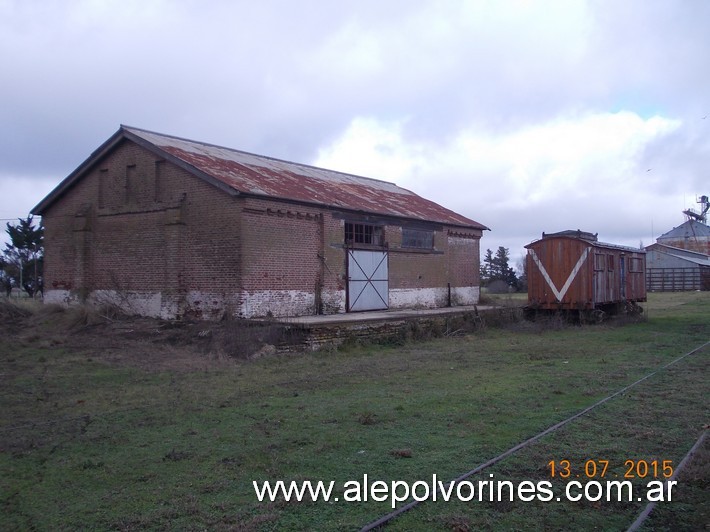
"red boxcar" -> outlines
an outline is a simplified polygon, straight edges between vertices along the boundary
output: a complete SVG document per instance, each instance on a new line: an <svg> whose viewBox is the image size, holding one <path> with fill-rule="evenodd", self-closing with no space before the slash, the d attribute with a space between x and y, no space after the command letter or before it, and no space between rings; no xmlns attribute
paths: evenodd
<svg viewBox="0 0 710 532"><path fill-rule="evenodd" d="M609 312L625 308L639 308L634 303L646 301L645 250L598 242L596 234L579 231L564 231L552 234L543 233L542 238L525 246L527 250L528 303L530 309L591 311L598 310Z"/></svg>

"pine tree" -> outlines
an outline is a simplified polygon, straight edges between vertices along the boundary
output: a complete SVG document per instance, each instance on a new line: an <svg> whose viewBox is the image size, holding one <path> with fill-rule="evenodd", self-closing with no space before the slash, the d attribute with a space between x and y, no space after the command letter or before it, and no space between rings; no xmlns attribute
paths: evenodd
<svg viewBox="0 0 710 532"><path fill-rule="evenodd" d="M514 270L509 264L510 257L509 256L509 250L500 245L493 260L494 265L494 271L493 278L499 279L505 282L509 286L515 289L517 289L518 280Z"/></svg>
<svg viewBox="0 0 710 532"><path fill-rule="evenodd" d="M8 298L11 294L13 283L9 273L9 265L4 256L0 256L0 285L5 292Z"/></svg>
<svg viewBox="0 0 710 532"><path fill-rule="evenodd" d="M6 223L6 231L12 243L7 244L3 252L6 264L5 271L15 284L22 287L32 298L37 291L43 291L42 275L43 257L43 247L44 231L41 225L35 227L33 217L29 216L25 219L18 219L18 223L14 225Z"/></svg>
<svg viewBox="0 0 710 532"><path fill-rule="evenodd" d="M496 280L501 280L514 289L518 289L519 282L514 269L509 264L510 258L508 249L500 245L494 256L490 249L487 249L485 256L481 264L481 285L485 286Z"/></svg>
<svg viewBox="0 0 710 532"><path fill-rule="evenodd" d="M482 262L480 268L481 285L485 286L493 279L494 261L493 255L491 250L487 248L485 257Z"/></svg>

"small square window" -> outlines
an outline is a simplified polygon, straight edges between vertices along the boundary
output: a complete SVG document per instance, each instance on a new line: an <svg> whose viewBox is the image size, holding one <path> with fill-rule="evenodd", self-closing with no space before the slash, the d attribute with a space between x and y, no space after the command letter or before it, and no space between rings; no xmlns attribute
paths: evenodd
<svg viewBox="0 0 710 532"><path fill-rule="evenodd" d="M383 232L382 227L369 224L351 223L345 222L345 233L344 237L345 243L349 245L360 244L378 245L379 246L383 245Z"/></svg>
<svg viewBox="0 0 710 532"><path fill-rule="evenodd" d="M402 247L405 248L428 249L433 249L434 235L433 231L404 228L402 230Z"/></svg>

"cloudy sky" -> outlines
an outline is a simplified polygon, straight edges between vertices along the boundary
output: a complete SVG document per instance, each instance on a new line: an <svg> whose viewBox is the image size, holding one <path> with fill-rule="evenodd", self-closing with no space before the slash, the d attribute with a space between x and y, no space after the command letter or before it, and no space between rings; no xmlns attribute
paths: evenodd
<svg viewBox="0 0 710 532"><path fill-rule="evenodd" d="M710 2L703 0L449 0L246 0L242 1L180 0L0 0L0 219L22 217L122 124L391 181L489 226L481 248L508 247L514 259L522 254L524 245L546 232L575 228L599 233L600 241L638 246L684 222L683 208L696 207L696 195L710 194Z"/></svg>

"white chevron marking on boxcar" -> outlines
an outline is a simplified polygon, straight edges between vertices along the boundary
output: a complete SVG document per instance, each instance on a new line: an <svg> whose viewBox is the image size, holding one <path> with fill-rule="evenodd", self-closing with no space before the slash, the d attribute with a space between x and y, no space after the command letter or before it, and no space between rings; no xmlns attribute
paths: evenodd
<svg viewBox="0 0 710 532"><path fill-rule="evenodd" d="M581 268L589 253L589 248L586 248L583 252L567 279L561 290L558 290L545 268L536 254L534 250L530 250L533 260L540 270L549 287L550 287L557 300L561 302L563 298L577 274Z"/></svg>

